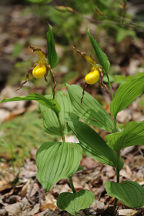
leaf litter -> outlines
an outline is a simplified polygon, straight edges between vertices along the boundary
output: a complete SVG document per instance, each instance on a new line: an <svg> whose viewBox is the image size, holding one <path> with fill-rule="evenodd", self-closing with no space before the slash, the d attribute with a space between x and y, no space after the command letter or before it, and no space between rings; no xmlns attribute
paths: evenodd
<svg viewBox="0 0 144 216"><path fill-rule="evenodd" d="M4 164L1 164L0 171L2 178L0 178L0 207L1 205L0 215L15 215L26 216L59 215L70 215L56 208L56 202L58 195L62 192L71 192L68 180L66 179L60 180L49 192L45 192L40 185L36 179L36 173L37 169L34 161L30 159L27 159L25 164L21 167L17 183L15 177L19 169L15 168L15 173L13 173L11 167L7 167L7 168L3 170ZM85 155L81 161L81 165L83 168L83 170L77 172L73 177L74 185L77 191L83 189L87 189L91 191L95 194L95 201L89 209L90 215L105 215L108 206L112 206L114 200L107 195L104 187L104 183L108 180L115 180L114 174L115 176L114 168L104 165L89 157ZM127 157L125 165L121 172L121 180L130 179L144 185L144 174L142 169L138 171L138 167L142 165L143 160L142 156L139 152L143 150L140 146L139 149L135 149L136 154L134 158L132 151L122 157ZM123 205L118 201L119 215L143 215L144 209L136 210L128 209ZM110 215L108 212L106 216Z"/></svg>

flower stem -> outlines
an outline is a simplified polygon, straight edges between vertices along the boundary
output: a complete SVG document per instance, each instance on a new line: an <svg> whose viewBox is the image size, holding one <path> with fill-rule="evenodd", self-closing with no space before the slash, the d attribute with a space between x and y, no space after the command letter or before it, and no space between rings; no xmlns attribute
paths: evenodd
<svg viewBox="0 0 144 216"><path fill-rule="evenodd" d="M108 84L109 86L112 99L113 99L114 95L113 94L112 86L108 75L106 72L106 75L108 80Z"/></svg>
<svg viewBox="0 0 144 216"><path fill-rule="evenodd" d="M52 90L53 98L54 100L55 96L55 93L56 83L53 73L52 69L50 69L51 83Z"/></svg>

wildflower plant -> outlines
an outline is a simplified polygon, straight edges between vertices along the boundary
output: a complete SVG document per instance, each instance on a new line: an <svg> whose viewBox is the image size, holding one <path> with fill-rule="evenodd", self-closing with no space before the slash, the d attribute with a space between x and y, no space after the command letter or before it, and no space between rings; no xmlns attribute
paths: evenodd
<svg viewBox="0 0 144 216"><path fill-rule="evenodd" d="M60 194L57 201L57 205L60 209L68 211L70 214L75 215L82 209L88 208L94 202L94 194L87 190L76 191L73 184L72 178L73 174L79 170L80 161L84 151L90 153L94 158L100 162L111 166L115 168L117 180L116 182L108 181L105 183L105 187L108 194L115 198L114 205L114 215L117 201L119 199L122 203L131 208L141 208L144 204L144 188L137 183L129 180L127 181L120 182L120 171L123 167L124 162L120 156L121 149L129 146L140 145L144 145L144 121L138 122L133 121L126 124L122 129L118 128L116 119L119 112L127 107L139 96L144 92L144 74L142 73L134 76L119 87L114 96L109 78L110 63L107 57L89 31L88 33L89 38L96 55L96 60L78 50L77 51L87 62L91 64L91 70L92 76L88 73L85 78L85 82L88 84L94 84L100 80L101 87L105 87L102 79L105 74L107 78L112 98L110 105L110 114L104 110L97 100L78 85L67 85L68 91L59 91L52 95L48 95L44 96L36 93L23 97L17 97L3 100L0 102L27 100L35 100L39 102L45 129L49 134L60 136L62 141L58 142L47 142L41 145L37 152L36 159L36 164L38 169L37 178L40 183L47 192L61 179L68 178L72 193L66 192ZM48 61L49 68L54 68L58 62L58 57L55 48L52 26L47 33ZM65 136L70 129L78 139L80 143L71 143L65 142ZM91 126L107 131L109 133L104 140ZM42 76L46 76L44 72Z"/></svg>

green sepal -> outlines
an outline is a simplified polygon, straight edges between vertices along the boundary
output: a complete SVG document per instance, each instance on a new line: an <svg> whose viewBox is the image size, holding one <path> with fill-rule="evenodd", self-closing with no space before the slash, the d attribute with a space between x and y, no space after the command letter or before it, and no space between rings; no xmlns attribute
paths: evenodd
<svg viewBox="0 0 144 216"><path fill-rule="evenodd" d="M53 30L52 26L49 25L49 30L46 34L47 42L48 61L52 69L53 68L58 64L59 59L57 53L56 54L55 44L53 32Z"/></svg>
<svg viewBox="0 0 144 216"><path fill-rule="evenodd" d="M90 33L89 29L88 31L88 34L89 38L94 50L98 61L101 66L102 66L105 73L106 74L108 74L110 69L110 64L109 60L107 56L102 50L99 44L98 43L93 37Z"/></svg>

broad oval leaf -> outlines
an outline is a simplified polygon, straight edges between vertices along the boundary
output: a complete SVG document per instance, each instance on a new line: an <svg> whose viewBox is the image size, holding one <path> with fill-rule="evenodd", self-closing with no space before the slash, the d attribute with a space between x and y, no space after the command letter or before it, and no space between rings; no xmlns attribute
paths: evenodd
<svg viewBox="0 0 144 216"><path fill-rule="evenodd" d="M131 208L139 208L143 206L144 206L144 188L137 183L135 182L129 181L125 181L121 183L109 182L108 180L105 184L105 187L108 194L112 197L114 197L121 201L122 203Z"/></svg>
<svg viewBox="0 0 144 216"><path fill-rule="evenodd" d="M105 142L94 130L84 123L79 121L75 118L73 117L69 123L68 121L68 124L71 129L78 139L80 143L80 144L85 150L93 155L95 159L99 161L102 163L107 164L112 166L117 167L117 157L114 151L110 148L109 148ZM122 168L123 164L122 159L121 162L120 169Z"/></svg>
<svg viewBox="0 0 144 216"><path fill-rule="evenodd" d="M94 201L94 194L87 190L80 190L79 192L73 193L65 192L60 194L57 201L57 205L59 209L65 210L71 214L75 216L76 216L79 211L83 209L88 208Z"/></svg>
<svg viewBox="0 0 144 216"><path fill-rule="evenodd" d="M46 130L49 134L56 135L60 135L61 137L61 131L59 126L59 122L58 121L57 116L53 110L42 105L40 105L40 108L44 124L44 126ZM66 131L67 133L67 129L66 124L69 114L72 110L72 106L68 95L67 92L61 91L57 92L56 93L55 98L59 105L60 105L61 109L59 113L59 117L61 122L62 127L65 133ZM47 96L48 98L50 97L48 96Z"/></svg>
<svg viewBox="0 0 144 216"><path fill-rule="evenodd" d="M50 143L45 143L41 146L37 152L36 159L36 164L38 169L37 178L38 180L46 191L50 190L51 187L61 179L70 177L71 176L76 172L79 166L82 155L82 149L80 145L76 143L60 143L48 142Z"/></svg>
<svg viewBox="0 0 144 216"><path fill-rule="evenodd" d="M107 56L102 50L98 43L97 42L90 33L88 30L88 34L89 38L94 50L99 63L103 68L105 73L108 74L110 69L110 63Z"/></svg>
<svg viewBox="0 0 144 216"><path fill-rule="evenodd" d="M27 100L28 101L34 100L38 102L44 106L46 106L46 107L51 109L56 113L58 114L60 111L60 107L56 100L54 99L47 99L45 96L35 93L25 96L17 97L15 97L7 99L4 99L0 101L0 103L6 102L17 101Z"/></svg>
<svg viewBox="0 0 144 216"><path fill-rule="evenodd" d="M83 99L83 103L81 103L82 92L83 92L82 88L80 86L74 85L68 85L68 91L71 102L74 108L75 113L81 118L88 123L92 125L107 131L112 132L115 127L112 119L110 116L98 102L97 100L88 93L86 91Z"/></svg>
<svg viewBox="0 0 144 216"><path fill-rule="evenodd" d="M112 115L116 117L117 113L126 108L139 96L143 93L144 89L144 74L142 73L133 77L133 79L129 80L125 83L120 85L120 86L116 92L116 93L110 105L110 110L112 114Z"/></svg>
<svg viewBox="0 0 144 216"><path fill-rule="evenodd" d="M46 35L47 39L47 43L48 55L48 61L51 67L52 68L53 68L57 65L59 60L58 57L57 52L56 54L55 44L53 32L53 30L52 26L49 25L49 30Z"/></svg>
<svg viewBox="0 0 144 216"><path fill-rule="evenodd" d="M108 145L114 150L118 151L123 148L130 146L139 145L144 145L144 121L140 122L131 122L127 123L123 130L120 132L113 133L106 136L106 140Z"/></svg>

